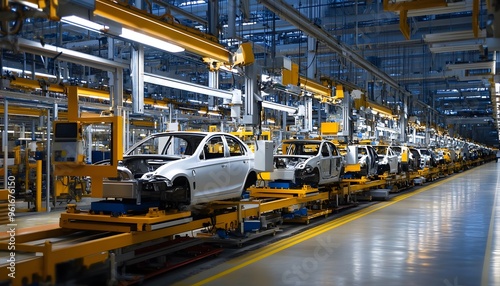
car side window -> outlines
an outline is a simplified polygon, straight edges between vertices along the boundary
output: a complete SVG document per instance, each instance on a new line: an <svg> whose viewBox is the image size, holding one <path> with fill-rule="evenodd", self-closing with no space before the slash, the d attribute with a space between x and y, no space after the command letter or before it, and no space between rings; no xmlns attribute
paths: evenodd
<svg viewBox="0 0 500 286"><path fill-rule="evenodd" d="M330 143L327 143L330 148L332 155L333 156L338 156L339 154L337 149L335 145Z"/></svg>
<svg viewBox="0 0 500 286"><path fill-rule="evenodd" d="M329 152L327 144L326 143L322 145L321 152L322 157L328 157L330 156L330 152Z"/></svg>
<svg viewBox="0 0 500 286"><path fill-rule="evenodd" d="M210 159L223 158L224 156L224 146L223 141L221 136L215 136L211 138L204 144L203 151L206 160Z"/></svg>
<svg viewBox="0 0 500 286"><path fill-rule="evenodd" d="M241 156L245 155L245 150L241 143L236 140L235 139L228 136L225 136L228 147L230 156L232 157L235 156Z"/></svg>

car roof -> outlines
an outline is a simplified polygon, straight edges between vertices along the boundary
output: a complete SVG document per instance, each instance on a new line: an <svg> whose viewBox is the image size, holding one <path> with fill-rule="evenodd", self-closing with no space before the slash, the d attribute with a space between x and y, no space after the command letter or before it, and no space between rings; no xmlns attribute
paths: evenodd
<svg viewBox="0 0 500 286"><path fill-rule="evenodd" d="M196 135L200 136L215 135L230 135L234 137L234 136L228 133L220 132L213 132L193 131L167 131L165 132L160 132L151 134L151 136L171 135Z"/></svg>
<svg viewBox="0 0 500 286"><path fill-rule="evenodd" d="M284 143L292 143L297 142L304 143L315 144L323 142L327 142L326 140L316 139L288 139L281 141Z"/></svg>

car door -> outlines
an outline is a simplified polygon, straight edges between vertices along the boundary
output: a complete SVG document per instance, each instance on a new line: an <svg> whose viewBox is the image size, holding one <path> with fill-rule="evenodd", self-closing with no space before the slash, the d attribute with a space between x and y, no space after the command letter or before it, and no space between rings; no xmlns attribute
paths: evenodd
<svg viewBox="0 0 500 286"><path fill-rule="evenodd" d="M230 176L230 188L231 192L237 193L241 193L244 184L250 167L249 164L250 164L248 151L238 139L232 136L225 135L226 142L228 155L229 167L228 171Z"/></svg>
<svg viewBox="0 0 500 286"><path fill-rule="evenodd" d="M331 158L331 153L329 148L325 141L321 144L321 148L319 153L320 159L320 169L322 179L325 180L331 178L332 174L332 169L331 163L332 165Z"/></svg>
<svg viewBox="0 0 500 286"><path fill-rule="evenodd" d="M203 149L199 157L199 164L191 171L194 178L193 183L194 193L191 195L197 200L209 201L212 197L220 198L223 194L227 194L231 192L230 187L231 182L230 175L228 170L229 166L228 158L226 158L224 141L221 135L213 135L204 142L202 147Z"/></svg>
<svg viewBox="0 0 500 286"><path fill-rule="evenodd" d="M376 175L377 173L379 159L378 161L378 155L375 149L371 146L366 146L370 159L370 164L369 168L368 175Z"/></svg>
<svg viewBox="0 0 500 286"><path fill-rule="evenodd" d="M335 145L329 142L327 142L327 146L328 144L330 151L331 149L331 170L332 176L335 180L339 180L341 175L342 164L342 157L338 151L338 150Z"/></svg>
<svg viewBox="0 0 500 286"><path fill-rule="evenodd" d="M387 147L387 153L390 169L390 173L397 173L398 171L398 157L393 150L389 147L388 149Z"/></svg>

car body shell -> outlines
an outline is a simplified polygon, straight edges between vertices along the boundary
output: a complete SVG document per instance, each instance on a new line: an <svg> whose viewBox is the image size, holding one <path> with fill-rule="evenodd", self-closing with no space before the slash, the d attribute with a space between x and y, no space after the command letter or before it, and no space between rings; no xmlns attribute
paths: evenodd
<svg viewBox="0 0 500 286"><path fill-rule="evenodd" d="M128 180L137 182L138 193L147 197L156 197L168 204L194 205L219 200L239 198L246 187L255 182L257 173L254 169L254 155L246 144L235 136L226 133L216 132L181 132L169 132L152 134L130 148L124 155L119 171L119 176Z"/></svg>
<svg viewBox="0 0 500 286"><path fill-rule="evenodd" d="M399 172L400 166L400 160L397 154L393 151L391 147L387 145L378 145L374 147L378 156L378 174L381 175L387 172L391 174L395 174Z"/></svg>
<svg viewBox="0 0 500 286"><path fill-rule="evenodd" d="M436 167L437 165L436 157L433 151L427 148L416 148L420 155L420 169L422 169L432 167Z"/></svg>
<svg viewBox="0 0 500 286"><path fill-rule="evenodd" d="M360 164L360 175L368 177L372 177L378 175L378 165L379 159L376 151L373 146L369 145L360 144L358 145L349 146L349 148L354 148L356 151L358 159L358 163Z"/></svg>
<svg viewBox="0 0 500 286"><path fill-rule="evenodd" d="M280 146L276 149L274 157L274 169L270 175L271 181L287 181L292 182L297 185L302 185L306 184L316 186L337 182L341 180L344 170L344 161L337 148L332 142L324 140L292 139L283 141Z"/></svg>

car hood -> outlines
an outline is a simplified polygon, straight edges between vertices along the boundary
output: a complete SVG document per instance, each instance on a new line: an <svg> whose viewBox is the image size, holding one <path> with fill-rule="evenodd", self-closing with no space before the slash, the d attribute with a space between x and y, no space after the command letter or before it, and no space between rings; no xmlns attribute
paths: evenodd
<svg viewBox="0 0 500 286"><path fill-rule="evenodd" d="M301 155L275 155L274 158L275 164L278 169L293 169L297 168L299 164L304 165L302 164L306 162L310 159L314 157L313 156Z"/></svg>

